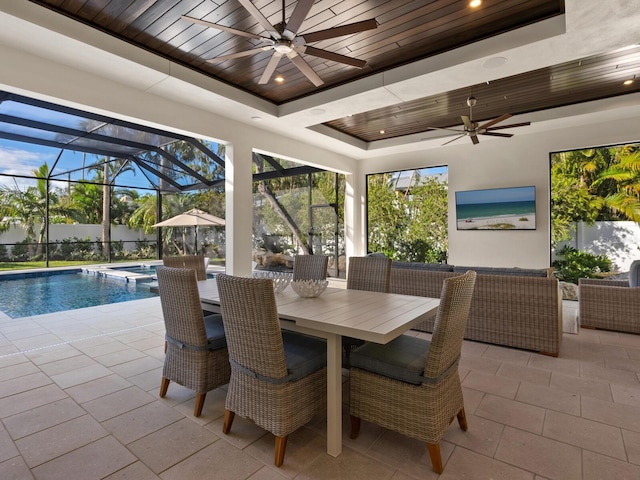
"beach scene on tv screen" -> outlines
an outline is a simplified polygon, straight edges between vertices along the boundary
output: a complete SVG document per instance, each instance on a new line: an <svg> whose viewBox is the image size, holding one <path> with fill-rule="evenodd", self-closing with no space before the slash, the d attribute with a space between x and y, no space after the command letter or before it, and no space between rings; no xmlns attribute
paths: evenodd
<svg viewBox="0 0 640 480"><path fill-rule="evenodd" d="M456 211L457 229L462 230L535 230L536 226L535 215L536 211L535 200L535 187L520 187L466 191L456 192Z"/></svg>

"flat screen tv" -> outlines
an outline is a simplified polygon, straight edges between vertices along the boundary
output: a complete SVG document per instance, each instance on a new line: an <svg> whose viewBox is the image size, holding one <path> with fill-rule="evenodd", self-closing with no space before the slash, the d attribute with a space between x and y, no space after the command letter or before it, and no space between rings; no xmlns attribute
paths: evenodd
<svg viewBox="0 0 640 480"><path fill-rule="evenodd" d="M457 230L536 230L536 222L535 186L523 186L517 187L462 191L455 192Z"/></svg>

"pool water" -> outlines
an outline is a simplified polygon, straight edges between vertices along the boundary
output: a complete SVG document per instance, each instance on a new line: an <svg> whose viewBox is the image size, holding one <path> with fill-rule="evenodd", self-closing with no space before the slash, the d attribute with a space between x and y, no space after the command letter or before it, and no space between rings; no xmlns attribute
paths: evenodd
<svg viewBox="0 0 640 480"><path fill-rule="evenodd" d="M0 277L0 310L12 318L18 318L55 312L153 297L158 296L150 291L151 283L137 282L126 282L116 279L83 274L78 271L53 273L48 271L46 276L35 274L29 274L11 275Z"/></svg>

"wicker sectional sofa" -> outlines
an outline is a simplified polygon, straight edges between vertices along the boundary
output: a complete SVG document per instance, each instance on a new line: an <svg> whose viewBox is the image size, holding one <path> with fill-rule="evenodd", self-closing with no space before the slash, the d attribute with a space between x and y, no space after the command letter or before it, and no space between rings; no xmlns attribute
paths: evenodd
<svg viewBox="0 0 640 480"><path fill-rule="evenodd" d="M465 335L466 339L530 350L558 357L562 336L562 298L558 280L552 277L549 269L527 269L472 267L437 264L394 262L391 275L391 293L440 297L444 278L461 274L468 270L475 270L477 274L475 289ZM433 319L414 327L420 330L431 332L433 328Z"/></svg>
<svg viewBox="0 0 640 480"><path fill-rule="evenodd" d="M640 334L640 286L630 287L630 281L580 278L579 283L579 315L581 327L588 328L595 328Z"/></svg>

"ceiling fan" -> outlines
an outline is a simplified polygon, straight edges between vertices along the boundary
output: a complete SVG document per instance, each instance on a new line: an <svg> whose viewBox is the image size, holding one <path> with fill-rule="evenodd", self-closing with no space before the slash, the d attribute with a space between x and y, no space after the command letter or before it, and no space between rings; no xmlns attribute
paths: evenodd
<svg viewBox="0 0 640 480"><path fill-rule="evenodd" d="M353 66L361 69L366 65L366 61L331 52L308 45L310 43L356 33L377 28L377 23L375 19L371 19L308 33L303 35L298 35L298 31L313 5L315 0L299 0L287 22L285 18L285 0L282 0L282 22L275 25L270 24L267 19L250 0L238 0L241 5L255 18L264 29L266 34L258 35L218 24L187 16L181 16L184 20L249 38L258 40L266 45L206 60L210 62L221 62L226 60L248 56L265 51L273 51L272 56L258 83L267 84L284 55L316 86L323 85L323 81L300 54L302 53Z"/></svg>
<svg viewBox="0 0 640 480"><path fill-rule="evenodd" d="M513 115L506 113L481 125L472 120L472 111L477 102L475 97L471 96L467 98L466 102L469 107L469 115L462 115L461 117L463 124L463 130L450 128L430 127L434 129L452 131L461 134L453 139L441 145L446 145L455 141L465 136L469 136L473 144L478 144L479 140L478 135L483 135L510 138L513 134L494 132L497 130L530 125L530 122L526 122L514 124L505 125L494 127L494 125L509 118Z"/></svg>

